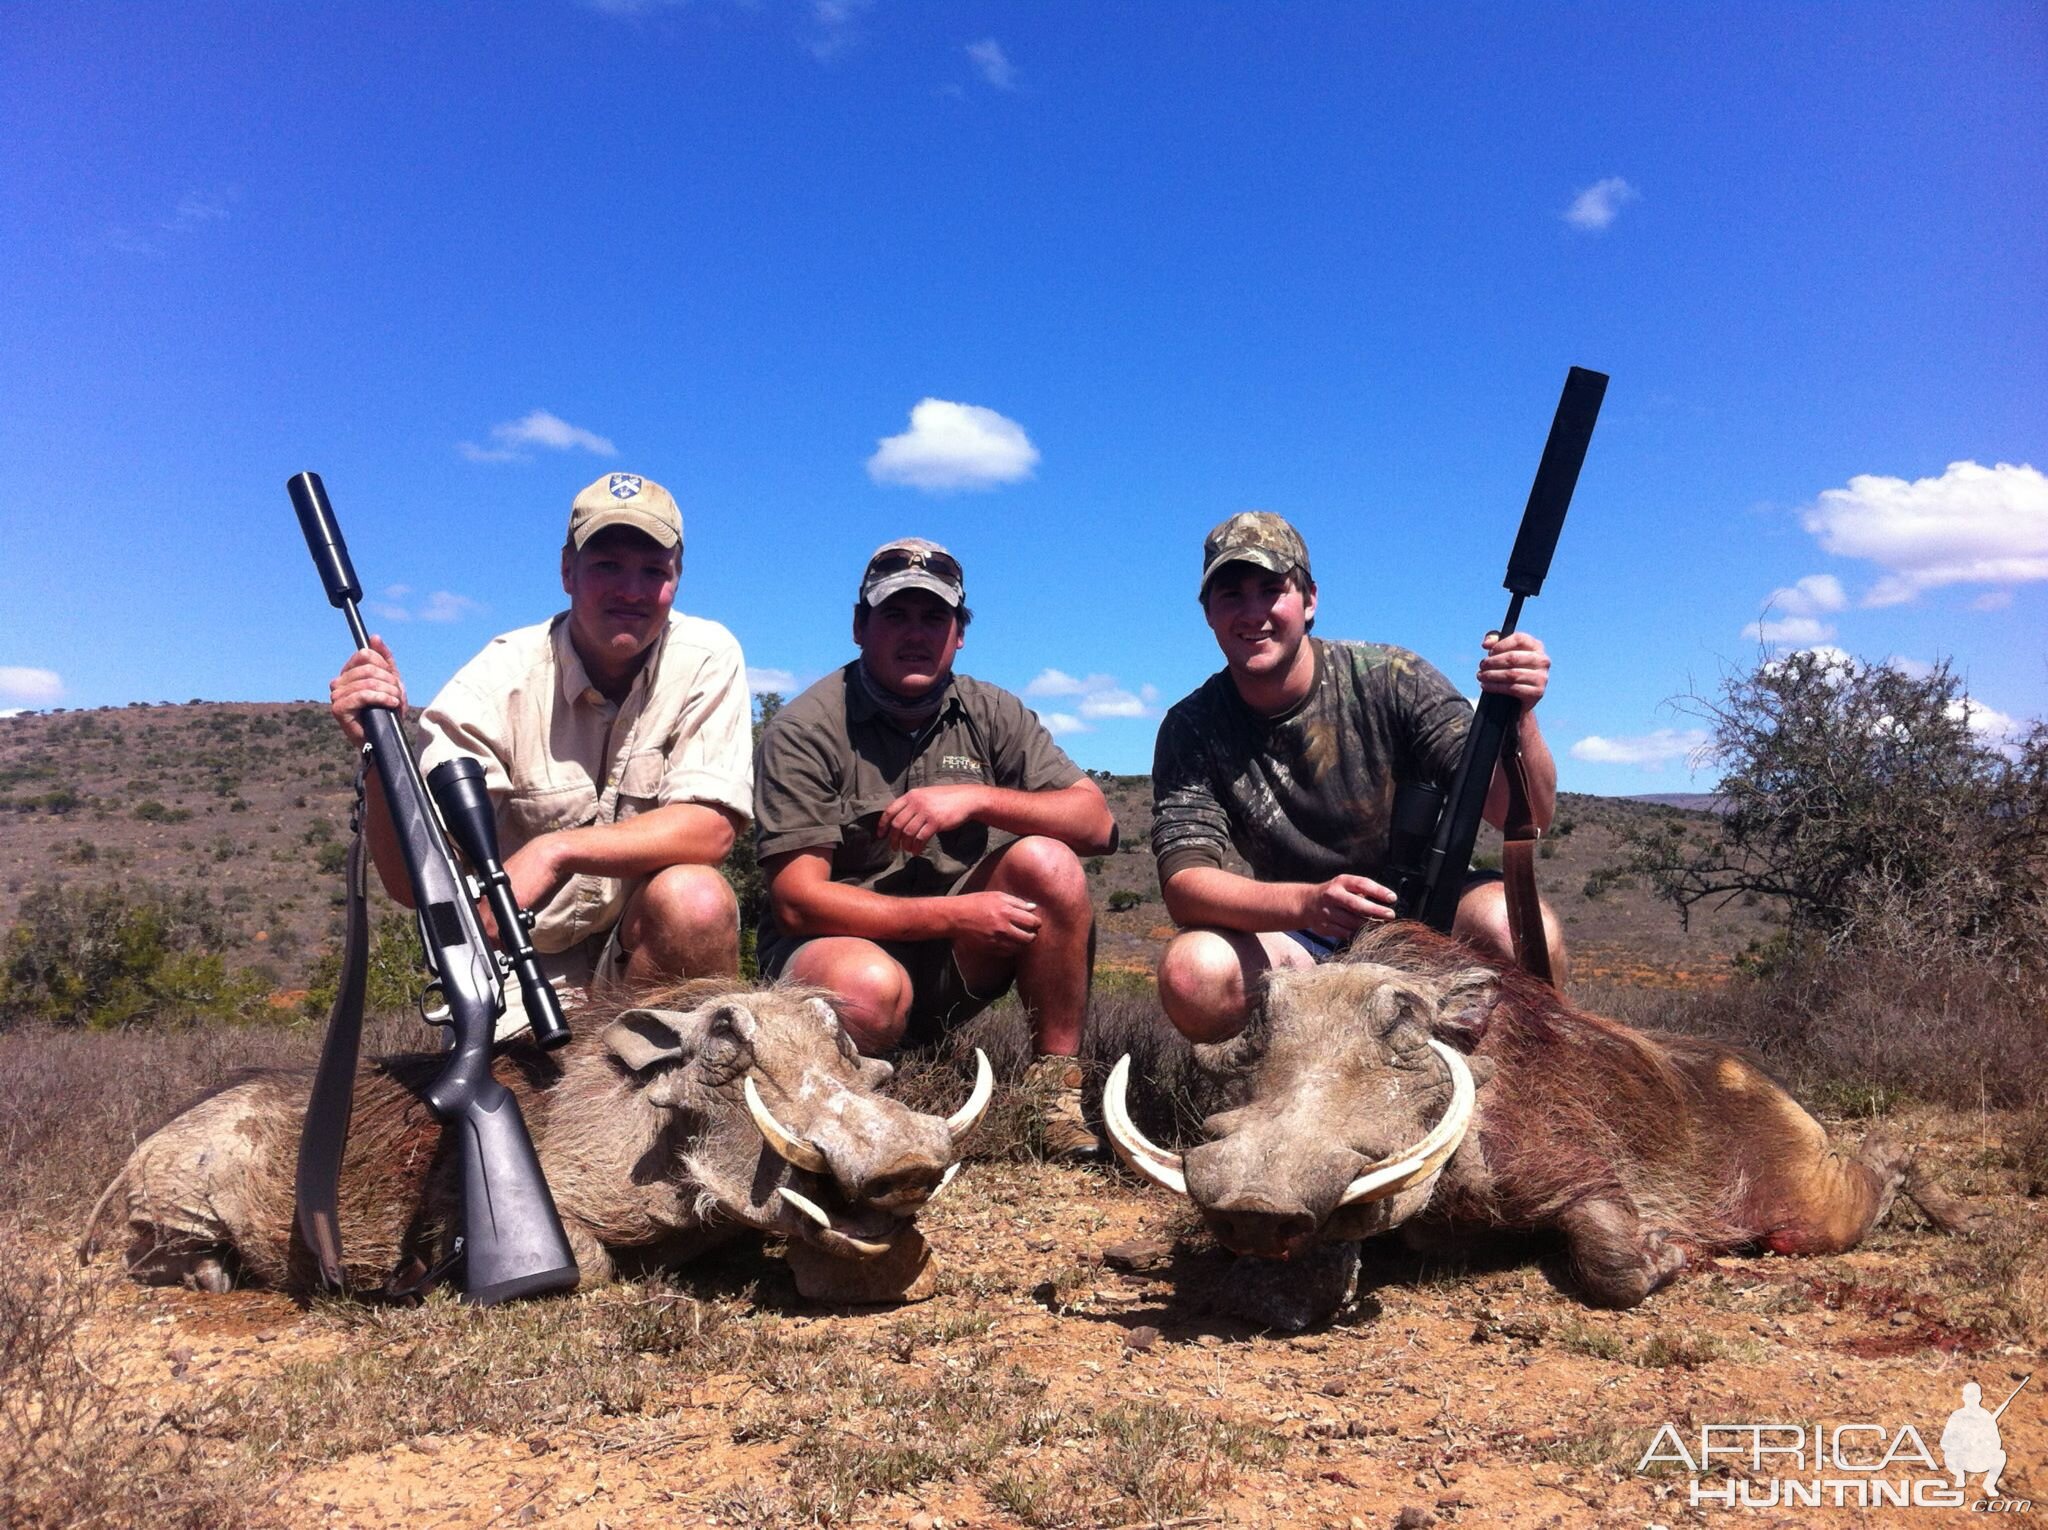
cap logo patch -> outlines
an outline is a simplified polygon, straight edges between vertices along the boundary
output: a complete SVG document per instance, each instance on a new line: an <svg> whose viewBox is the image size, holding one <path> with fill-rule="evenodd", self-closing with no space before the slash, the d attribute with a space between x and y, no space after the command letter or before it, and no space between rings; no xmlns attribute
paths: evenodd
<svg viewBox="0 0 2048 1530"><path fill-rule="evenodd" d="M616 499L629 499L639 494L643 485L643 479L638 475L623 473L616 473L609 476L609 493Z"/></svg>

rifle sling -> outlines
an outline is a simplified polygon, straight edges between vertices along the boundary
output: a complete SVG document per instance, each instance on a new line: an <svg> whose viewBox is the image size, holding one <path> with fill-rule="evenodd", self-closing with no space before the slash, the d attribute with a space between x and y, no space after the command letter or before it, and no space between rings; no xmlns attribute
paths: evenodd
<svg viewBox="0 0 2048 1530"><path fill-rule="evenodd" d="M316 1260L321 1287L339 1292L344 1284L338 1209L339 1182L349 1128L366 993L368 934L365 829L367 751L359 758L352 840L346 864L346 928L336 990L302 1131L295 1180L296 1218L301 1238Z"/></svg>
<svg viewBox="0 0 2048 1530"><path fill-rule="evenodd" d="M1534 857L1541 830L1534 824L1526 766L1518 747L1519 717L1503 734L1500 761L1509 796L1503 831L1503 874L1508 920L1518 966L1548 984L1555 985L1535 878Z"/></svg>

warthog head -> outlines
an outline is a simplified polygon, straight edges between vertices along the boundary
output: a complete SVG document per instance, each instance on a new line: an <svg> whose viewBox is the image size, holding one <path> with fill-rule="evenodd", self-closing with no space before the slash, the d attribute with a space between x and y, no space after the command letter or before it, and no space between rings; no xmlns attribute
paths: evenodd
<svg viewBox="0 0 2048 1530"><path fill-rule="evenodd" d="M1447 1008L1479 998L1474 983L1491 977L1480 969L1440 982L1367 961L1273 974L1259 1014L1237 1039L1197 1050L1202 1067L1222 1076L1233 1105L1203 1123L1209 1140L1181 1155L1152 1144L1134 1127L1126 1104L1129 1058L1119 1061L1105 1092L1105 1121L1119 1154L1136 1173L1192 1199L1217 1239L1236 1252L1270 1258L1289 1258L1321 1239L1355 1239L1398 1224L1426 1205L1438 1175L1463 1138L1476 1098L1467 1059L1435 1038Z"/></svg>
<svg viewBox="0 0 2048 1530"><path fill-rule="evenodd" d="M644 1161L648 1174L676 1177L704 1220L736 1222L811 1245L830 1255L864 1260L887 1252L925 1201L950 1180L957 1167L960 1143L981 1118L993 1090L987 1058L977 1051L978 1078L966 1103L950 1118L920 1113L878 1092L894 1073L889 1063L859 1057L825 995L797 987L710 996L687 1010L645 1006L620 1013L603 1032L604 1044L650 1105L674 1111L673 1154L654 1149ZM688 1002L692 991L687 984L670 1002Z"/></svg>

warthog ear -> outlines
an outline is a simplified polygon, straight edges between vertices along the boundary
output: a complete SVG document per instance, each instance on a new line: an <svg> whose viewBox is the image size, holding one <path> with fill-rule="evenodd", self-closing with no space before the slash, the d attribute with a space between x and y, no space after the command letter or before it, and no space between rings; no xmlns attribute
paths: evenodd
<svg viewBox="0 0 2048 1530"><path fill-rule="evenodd" d="M642 1073L660 1063L676 1061L683 1056L690 1017L670 1011L640 1009L623 1012L601 1034L607 1048L632 1072Z"/></svg>
<svg viewBox="0 0 2048 1530"><path fill-rule="evenodd" d="M1498 981L1486 969L1474 967L1455 973L1447 980L1433 1029L1437 1037L1469 1053L1486 1035L1499 994Z"/></svg>

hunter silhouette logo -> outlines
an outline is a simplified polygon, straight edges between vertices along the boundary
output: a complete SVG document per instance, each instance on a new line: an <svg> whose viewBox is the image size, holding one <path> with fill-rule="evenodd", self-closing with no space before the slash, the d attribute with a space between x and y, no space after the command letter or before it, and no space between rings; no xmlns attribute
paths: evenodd
<svg viewBox="0 0 2048 1530"><path fill-rule="evenodd" d="M1999 1497L1999 1486L2008 1461L1997 1422L2031 1380L2030 1374L1992 1411L1982 1406L1982 1388L1973 1380L1961 1387L1961 1404L1949 1416L1939 1438L1939 1461L1915 1425L1890 1426L1869 1422L1827 1423L1701 1424L1693 1438L1668 1421L1662 1425L1635 1466L1639 1474L1661 1463L1691 1472L1690 1505L1735 1508L1844 1507L1964 1507L1976 1512L2025 1513L2033 1509L2031 1500ZM1967 1478L1982 1477L1982 1494L1973 1498L1966 1491Z"/></svg>
<svg viewBox="0 0 2048 1530"><path fill-rule="evenodd" d="M2022 1381L1996 1410L1988 1413L1981 1405L1981 1388L1973 1380L1962 1388L1962 1405L1951 1414L1939 1442L1944 1466L1953 1474L1957 1488L1963 1487L1967 1475L1984 1474L1983 1491L1986 1498L1997 1498L1999 1480L2007 1461L1996 1422L2031 1378Z"/></svg>

